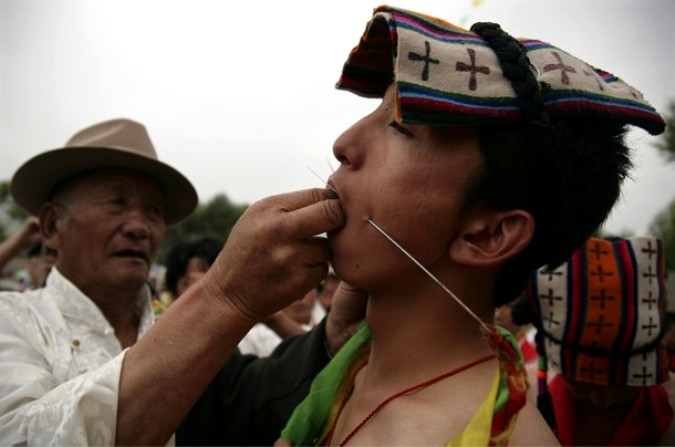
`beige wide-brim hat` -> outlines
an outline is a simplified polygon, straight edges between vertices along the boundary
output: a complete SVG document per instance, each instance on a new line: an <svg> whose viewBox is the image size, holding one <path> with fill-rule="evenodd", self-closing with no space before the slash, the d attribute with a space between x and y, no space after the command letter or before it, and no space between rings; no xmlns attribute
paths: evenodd
<svg viewBox="0 0 675 447"><path fill-rule="evenodd" d="M165 221L168 226L188 217L198 204L198 196L195 189L188 179L175 169L158 160L156 152L145 127L141 124L128 119L115 119L93 125L77 133L62 147L42 153L26 161L15 173L10 184L10 192L16 203L32 214L37 215L42 205L49 200L53 190L60 183L73 175L96 169L109 168L123 168L145 173L158 181L163 190L166 200Z"/></svg>

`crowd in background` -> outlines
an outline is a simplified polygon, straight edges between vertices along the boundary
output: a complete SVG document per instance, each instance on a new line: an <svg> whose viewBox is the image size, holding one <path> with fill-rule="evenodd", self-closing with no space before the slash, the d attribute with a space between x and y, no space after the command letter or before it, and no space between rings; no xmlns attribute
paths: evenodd
<svg viewBox="0 0 675 447"><path fill-rule="evenodd" d="M245 211L225 242L208 237L183 240L169 250L163 266L154 263L167 227L187 218L199 204L194 185L177 170L159 160L145 125L125 118L98 123L77 132L62 148L40 153L19 167L11 182L11 195L32 217L0 245L0 267L23 257L26 263L25 283L0 294L0 444L195 444L394 445L652 445L675 442L673 366L666 303L663 242L655 237L601 238L589 237L608 216L631 169L630 148L624 138L628 124L657 135L665 130L664 120L634 88L545 42L518 40L493 23L478 23L469 31L419 13L381 5L343 67L338 88L381 100L379 106L337 137L332 150L340 165L323 188L286 193L260 200ZM435 65L467 58L442 71Z"/></svg>

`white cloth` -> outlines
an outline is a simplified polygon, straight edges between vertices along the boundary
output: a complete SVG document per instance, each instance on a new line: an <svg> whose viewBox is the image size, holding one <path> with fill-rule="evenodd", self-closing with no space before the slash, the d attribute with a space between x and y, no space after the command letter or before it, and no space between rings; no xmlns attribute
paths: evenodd
<svg viewBox="0 0 675 447"><path fill-rule="evenodd" d="M269 356L276 347L282 340L280 336L270 328L263 323L257 323L252 327L244 338L240 342L238 346L239 350L244 354L254 354L259 357L264 357Z"/></svg>
<svg viewBox="0 0 675 447"><path fill-rule="evenodd" d="M326 310L321 304L318 299L317 299L312 310L310 325L308 326L313 327L323 320L326 315Z"/></svg>
<svg viewBox="0 0 675 447"><path fill-rule="evenodd" d="M0 445L112 445L115 441L118 387L122 364L125 354L110 324L95 304L54 268L47 279L46 288L24 292L0 292ZM149 293L139 303L140 319L139 338L155 323Z"/></svg>

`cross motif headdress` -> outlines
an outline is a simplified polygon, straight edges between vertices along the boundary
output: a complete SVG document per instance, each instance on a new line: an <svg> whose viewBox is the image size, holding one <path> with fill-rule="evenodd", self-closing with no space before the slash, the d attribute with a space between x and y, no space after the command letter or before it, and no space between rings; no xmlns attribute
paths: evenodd
<svg viewBox="0 0 675 447"><path fill-rule="evenodd" d="M413 124L443 125L462 124L497 124L521 119L523 115L516 93L510 81L504 76L500 61L488 42L478 34L426 15L387 6L377 7L357 47L352 49L336 87L367 97L382 97L392 81L396 84L397 119L401 122ZM537 81L542 88L539 96L545 112L552 119L562 115L588 116L598 120L609 120L641 127L652 134L661 134L666 126L663 119L645 99L640 92L608 72L595 68L553 45L533 39L519 39L526 53Z"/></svg>
<svg viewBox="0 0 675 447"><path fill-rule="evenodd" d="M548 366L566 377L582 382L604 385L624 385L641 386L657 384L668 379L667 362L664 348L660 344L664 332L666 300L664 273L663 242L658 238L642 237L629 239L607 239L591 238L575 252L569 261L553 271L543 268L533 273L526 295L535 309L537 330L543 335Z"/></svg>

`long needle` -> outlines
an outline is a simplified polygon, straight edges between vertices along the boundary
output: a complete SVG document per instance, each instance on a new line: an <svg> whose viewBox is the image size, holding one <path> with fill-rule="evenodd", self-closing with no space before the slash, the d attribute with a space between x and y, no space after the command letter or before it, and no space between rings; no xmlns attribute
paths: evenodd
<svg viewBox="0 0 675 447"><path fill-rule="evenodd" d="M332 173L335 173L335 170L332 165L330 161L331 160L327 158L326 161Z"/></svg>
<svg viewBox="0 0 675 447"><path fill-rule="evenodd" d="M485 327L484 322L467 306L450 290L427 269L395 240L377 224L370 218L366 221L370 224L388 240L399 250L412 261L449 295L483 327Z"/></svg>
<svg viewBox="0 0 675 447"><path fill-rule="evenodd" d="M336 192L335 189L329 185L327 181L326 181L310 167L307 167L308 170L313 174L328 188L337 194L337 190Z"/></svg>
<svg viewBox="0 0 675 447"><path fill-rule="evenodd" d="M382 235L388 240L400 251L407 257L425 273L465 310L472 317L485 329L488 330L484 322L465 304L448 288L427 269L384 230L370 218L366 221L371 225ZM337 193L334 189L313 170L309 167L307 167L310 171L330 189Z"/></svg>

